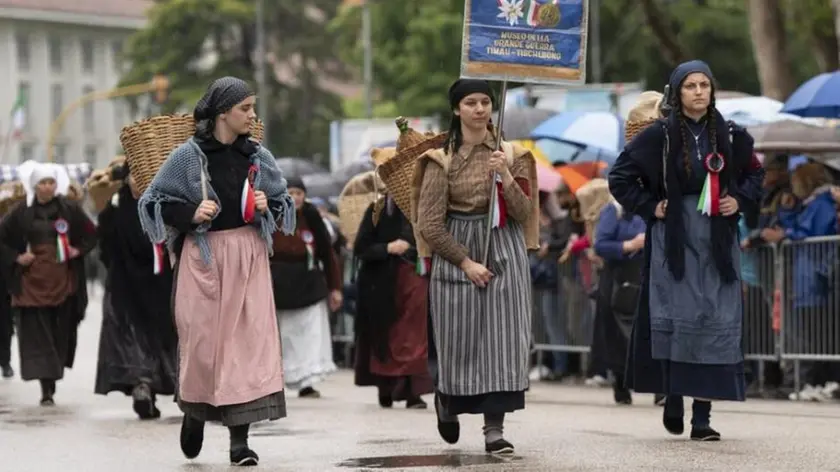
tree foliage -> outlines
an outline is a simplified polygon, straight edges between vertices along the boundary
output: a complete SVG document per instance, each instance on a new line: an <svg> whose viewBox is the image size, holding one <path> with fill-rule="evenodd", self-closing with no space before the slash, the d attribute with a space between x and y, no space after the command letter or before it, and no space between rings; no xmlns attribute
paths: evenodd
<svg viewBox="0 0 840 472"><path fill-rule="evenodd" d="M761 94L761 87L757 74L747 12L743 0L600 0L602 77L603 82L644 82L648 88L662 89L677 61L693 58L703 59L710 64L721 87L751 94ZM378 1L372 4L374 59L374 78L378 102L393 102L401 114L431 114L447 112L445 90L459 72L464 0L425 0L421 2ZM786 19L788 49L794 81L798 84L822 70L832 70L837 65L826 60L832 53L815 56L813 50L817 46L828 48L835 46L830 0L786 0L783 6ZM331 25L343 46L338 52L349 65L362 65L361 16L359 7L342 11ZM674 40L668 51L663 49L663 33Z"/></svg>
<svg viewBox="0 0 840 472"><path fill-rule="evenodd" d="M192 107L211 81L223 76L233 75L254 83L254 61L256 45L255 0L160 0L151 8L148 26L134 35L129 42L126 55L132 67L122 79L123 84L142 83L155 74L165 74L170 81L171 91L163 109L167 113L185 107ZM334 37L325 32L326 19L335 15L340 0L311 0L305 3L286 0L266 0L265 13L268 60L267 97L260 97L259 104L266 103L258 112L269 117L268 146L278 155L310 156L317 153L326 153L328 148L329 122L341 116L341 100L319 84L324 76L343 77L343 68L333 55Z"/></svg>

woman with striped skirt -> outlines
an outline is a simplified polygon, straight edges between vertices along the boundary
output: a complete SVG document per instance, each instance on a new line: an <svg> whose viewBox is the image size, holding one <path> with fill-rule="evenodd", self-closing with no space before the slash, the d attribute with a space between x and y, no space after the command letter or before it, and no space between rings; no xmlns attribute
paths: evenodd
<svg viewBox="0 0 840 472"><path fill-rule="evenodd" d="M421 257L431 257L431 274L429 299L434 341L437 350L438 374L435 402L439 433L446 442L454 444L460 437L459 414L483 414L486 452L512 454L514 447L502 437L505 414L524 408L524 393L528 385L529 344L531 333L531 304L528 250L538 247L538 211L535 161L527 150L502 142L502 151L496 151L496 133L490 122L493 109L493 95L487 81L459 80L450 87L449 99L453 115L445 148L430 151L418 159L412 205L418 251ZM491 235L490 256L486 266L482 264L488 215L492 209L495 217ZM497 205L489 209L490 191L497 192ZM495 183L490 176L495 172L499 178Z"/></svg>

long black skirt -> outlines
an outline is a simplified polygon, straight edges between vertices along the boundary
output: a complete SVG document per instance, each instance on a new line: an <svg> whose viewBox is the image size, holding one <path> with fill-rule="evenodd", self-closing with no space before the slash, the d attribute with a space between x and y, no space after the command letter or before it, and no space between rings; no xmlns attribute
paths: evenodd
<svg viewBox="0 0 840 472"><path fill-rule="evenodd" d="M114 390L129 395L133 388L142 382L148 384L154 394L171 395L175 392L177 346L171 333L163 332L164 327L156 327L151 323L141 323L132 318L129 313L114 309L111 291L106 288L103 300L103 317L100 338L95 386L94 393L106 395Z"/></svg>
<svg viewBox="0 0 840 472"><path fill-rule="evenodd" d="M78 319L74 310L75 303L72 297L56 307L19 307L15 309L20 361L20 374L23 381L38 380L58 380L63 378L65 368L72 368L74 361L77 342Z"/></svg>

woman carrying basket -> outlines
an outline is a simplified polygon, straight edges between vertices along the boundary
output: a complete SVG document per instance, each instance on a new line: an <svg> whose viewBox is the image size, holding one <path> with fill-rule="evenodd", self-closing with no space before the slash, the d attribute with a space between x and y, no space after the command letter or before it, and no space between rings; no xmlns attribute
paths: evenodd
<svg viewBox="0 0 840 472"><path fill-rule="evenodd" d="M440 436L447 442L455 444L460 437L459 414L484 414L485 449L489 453L513 453L513 446L503 438L504 414L523 409L528 385L529 345L531 335L531 305L528 248L537 249L539 216L535 161L528 151L503 142L501 151L496 151L496 130L492 127L493 94L487 82L478 80L458 80L449 89L449 100L453 115L448 137L443 149L430 150L417 161L415 193L412 203L418 251L422 257L432 256L429 302L439 370L435 405ZM489 211L497 216L491 234L490 255L487 265L482 264ZM498 192L497 207L489 208L491 190ZM490 179L491 172L500 177L499 183Z"/></svg>
<svg viewBox="0 0 840 472"><path fill-rule="evenodd" d="M249 424L263 420L275 420L286 416L281 353L269 265L273 234L278 228L290 234L295 226L294 204L286 189L286 183L271 153L250 138L250 129L255 119L254 94L245 82L237 78L225 77L212 83L195 108L196 134L169 156L139 201L142 228L158 248L164 240L178 257L175 269L174 314L179 340L179 405L184 414L181 430L181 448L186 457L194 458L201 452L205 421L221 421L230 431L230 460L235 465L257 465L259 456L247 446Z"/></svg>
<svg viewBox="0 0 840 472"><path fill-rule="evenodd" d="M721 437L710 425L711 400L744 401L745 385L742 343L742 302L737 231L738 213L755 209L760 199L763 170L753 153L753 140L747 132L726 122L715 106L713 74L703 61L691 61L678 66L671 75L667 102L671 109L668 116L645 129L629 143L614 165L609 177L610 190L622 207L646 220L645 261L639 307L630 340L626 386L638 392L666 394L662 423L670 434L684 433L684 396L693 397L690 439L702 441L717 441Z"/></svg>

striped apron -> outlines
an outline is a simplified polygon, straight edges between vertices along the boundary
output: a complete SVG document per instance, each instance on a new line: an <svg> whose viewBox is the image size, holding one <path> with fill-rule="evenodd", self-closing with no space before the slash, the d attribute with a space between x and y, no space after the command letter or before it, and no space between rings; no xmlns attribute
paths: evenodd
<svg viewBox="0 0 840 472"><path fill-rule="evenodd" d="M499 392L524 391L528 386L529 345L531 334L531 290L529 264L522 225L509 219L505 227L493 229L488 269L495 275L486 289L475 286L461 269L435 254L432 260L429 300L439 367L439 390L446 395L468 396ZM486 215L470 215L451 213L447 216L447 228L456 241L468 248L470 259L481 262L486 230Z"/></svg>

